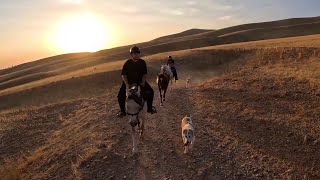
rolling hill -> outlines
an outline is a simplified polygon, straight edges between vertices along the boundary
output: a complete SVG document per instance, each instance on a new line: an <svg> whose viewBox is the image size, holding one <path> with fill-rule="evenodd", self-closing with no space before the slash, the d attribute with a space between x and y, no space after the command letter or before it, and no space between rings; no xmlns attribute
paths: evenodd
<svg viewBox="0 0 320 180"><path fill-rule="evenodd" d="M316 34L320 33L320 26L319 17L315 17L313 18L301 18L291 19L269 22L241 25L218 30L211 30L193 29L185 31L181 33L171 35L163 37L147 42L138 44L138 46L142 47L143 54L146 56L158 53L182 50L210 46L243 42L262 40L288 37L292 37ZM61 55L19 65L15 67L0 71L0 91L5 89L39 80L53 76L64 74L116 60L122 60L128 58L128 49L132 46L130 45L101 51L94 53L80 53Z"/></svg>

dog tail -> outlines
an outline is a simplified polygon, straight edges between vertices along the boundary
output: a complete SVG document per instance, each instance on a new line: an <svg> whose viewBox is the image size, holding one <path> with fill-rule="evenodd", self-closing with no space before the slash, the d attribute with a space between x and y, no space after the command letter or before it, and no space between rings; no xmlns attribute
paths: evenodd
<svg viewBox="0 0 320 180"><path fill-rule="evenodd" d="M186 117L191 118L191 117L190 113L189 115L186 115Z"/></svg>

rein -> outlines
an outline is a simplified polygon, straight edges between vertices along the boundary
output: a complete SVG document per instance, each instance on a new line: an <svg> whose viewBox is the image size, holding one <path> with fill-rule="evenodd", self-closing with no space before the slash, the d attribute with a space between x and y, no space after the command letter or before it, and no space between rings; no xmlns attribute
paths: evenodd
<svg viewBox="0 0 320 180"><path fill-rule="evenodd" d="M144 104L144 100L141 96L140 98L137 94L130 94L132 95L128 96L129 101L130 99L134 100L134 102L138 104L139 106L140 104L140 108L137 113L131 113L127 112L125 113L129 116L133 116L132 117L137 115L138 116L137 119L138 126L140 126L139 115L139 114L143 108L145 103Z"/></svg>

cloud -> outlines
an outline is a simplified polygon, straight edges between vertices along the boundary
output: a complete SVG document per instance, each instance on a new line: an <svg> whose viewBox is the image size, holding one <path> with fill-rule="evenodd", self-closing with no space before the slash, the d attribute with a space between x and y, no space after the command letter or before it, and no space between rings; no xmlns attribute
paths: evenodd
<svg viewBox="0 0 320 180"><path fill-rule="evenodd" d="M125 6L123 7L118 8L121 9L122 12L127 13L135 13L139 12L139 9L136 7L132 7L126 6L128 7Z"/></svg>
<svg viewBox="0 0 320 180"><path fill-rule="evenodd" d="M194 8L190 8L189 11L191 14L195 13L200 11L200 9Z"/></svg>
<svg viewBox="0 0 320 180"><path fill-rule="evenodd" d="M231 20L232 18L232 16L223 16L218 18L220 20Z"/></svg>
<svg viewBox="0 0 320 180"><path fill-rule="evenodd" d="M188 1L187 4L188 5L192 6L193 5L197 4L197 2L193 1Z"/></svg>
<svg viewBox="0 0 320 180"><path fill-rule="evenodd" d="M84 0L61 0L62 3L69 4L75 4L79 5L84 3L86 1Z"/></svg>
<svg viewBox="0 0 320 180"><path fill-rule="evenodd" d="M181 16L185 14L185 12L181 9L166 9L161 11L163 12L163 13L171 15Z"/></svg>
<svg viewBox="0 0 320 180"><path fill-rule="evenodd" d="M231 10L234 8L230 5L215 5L215 9L225 11Z"/></svg>
<svg viewBox="0 0 320 180"><path fill-rule="evenodd" d="M200 9L194 8L181 8L177 9L170 9L162 10L161 12L168 15L181 16L187 16L189 17L194 15L200 11Z"/></svg>

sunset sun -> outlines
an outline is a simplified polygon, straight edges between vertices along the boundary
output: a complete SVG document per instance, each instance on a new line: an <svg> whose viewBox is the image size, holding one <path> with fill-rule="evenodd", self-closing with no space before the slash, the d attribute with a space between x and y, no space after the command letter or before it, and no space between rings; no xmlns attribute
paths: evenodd
<svg viewBox="0 0 320 180"><path fill-rule="evenodd" d="M110 33L107 28L106 24L93 15L83 15L79 16L75 16L70 18L65 19L64 21L59 24L54 35L54 43L56 48L60 51L68 53L73 52L93 52L103 48L107 45L110 40Z"/></svg>

